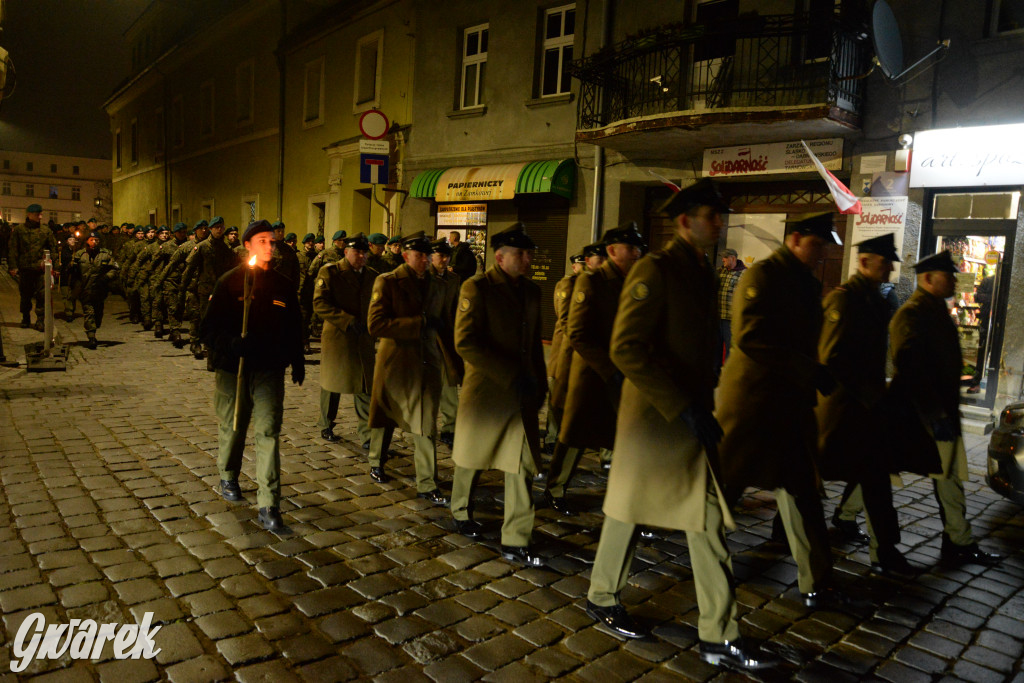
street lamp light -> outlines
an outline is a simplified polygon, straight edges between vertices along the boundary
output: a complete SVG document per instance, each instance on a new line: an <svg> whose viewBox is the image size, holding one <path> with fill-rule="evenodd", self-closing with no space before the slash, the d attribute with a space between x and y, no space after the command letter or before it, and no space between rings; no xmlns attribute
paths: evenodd
<svg viewBox="0 0 1024 683"><path fill-rule="evenodd" d="M98 196L96 196L93 202L94 206L98 209L102 207L102 198Z"/></svg>

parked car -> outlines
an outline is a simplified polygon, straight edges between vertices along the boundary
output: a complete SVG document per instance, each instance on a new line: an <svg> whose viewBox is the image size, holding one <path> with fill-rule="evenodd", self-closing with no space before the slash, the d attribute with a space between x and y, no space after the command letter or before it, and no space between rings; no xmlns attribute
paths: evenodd
<svg viewBox="0 0 1024 683"><path fill-rule="evenodd" d="M986 480L991 488L1008 499L1020 504L1024 505L1024 402L1007 405L1001 412L999 422L992 434L988 449L988 464Z"/></svg>

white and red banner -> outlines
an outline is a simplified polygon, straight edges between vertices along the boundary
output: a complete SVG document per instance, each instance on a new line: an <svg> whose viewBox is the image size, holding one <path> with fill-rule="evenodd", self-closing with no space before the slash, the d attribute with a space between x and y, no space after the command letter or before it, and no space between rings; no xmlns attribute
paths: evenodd
<svg viewBox="0 0 1024 683"><path fill-rule="evenodd" d="M784 142L748 145L732 147L709 148L705 150L703 160L703 176L719 178L815 171L815 167L808 155L802 141ZM843 138L827 138L811 140L808 144L813 153L827 169L838 170L842 169L843 151Z"/></svg>
<svg viewBox="0 0 1024 683"><path fill-rule="evenodd" d="M847 225L847 244L851 245L850 267L848 269L848 276L852 276L857 269L857 251L854 245L860 242L889 233L893 233L897 252L903 258L902 251L908 204L908 196L896 196L892 197L860 197L862 213L850 216ZM894 263L893 281L899 278L901 263Z"/></svg>

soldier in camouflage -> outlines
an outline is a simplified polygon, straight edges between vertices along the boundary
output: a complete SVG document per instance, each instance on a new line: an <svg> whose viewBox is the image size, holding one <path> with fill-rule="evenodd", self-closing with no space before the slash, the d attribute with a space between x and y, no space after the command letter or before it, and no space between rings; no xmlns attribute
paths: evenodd
<svg viewBox="0 0 1024 683"><path fill-rule="evenodd" d="M204 314L211 295L219 277L239 264L238 256L226 242L224 222L220 216L212 218L210 225L210 237L198 244L186 261L186 269L182 279L186 286L195 278L196 282L196 292L200 310L200 320ZM208 362L208 370L214 370L209 349L203 348ZM179 293L179 304L183 295ZM194 355L200 357L193 348Z"/></svg>
<svg viewBox="0 0 1024 683"><path fill-rule="evenodd" d="M162 294L164 307L167 313L169 337L175 348L182 348L184 344L180 331L182 324L183 307L179 310L178 303L181 292L181 281L185 269L187 256L196 245L193 239L195 228L186 228L184 223L178 223L175 227L175 246L166 264L161 271L156 282L158 288ZM187 238L178 239L179 232L178 227L187 234Z"/></svg>
<svg viewBox="0 0 1024 683"><path fill-rule="evenodd" d="M141 309L137 290L131 276L134 272L135 261L145 244L146 229L142 226L135 226L133 230L133 240L125 243L119 262L121 266L120 274L122 287L129 310L129 322L136 324L141 321Z"/></svg>
<svg viewBox="0 0 1024 683"><path fill-rule="evenodd" d="M100 247L100 233L92 230L86 242L86 248L78 250L73 257L74 277L79 281L84 313L84 326L88 339L88 348L97 349L96 331L102 323L104 305L109 289L110 283L116 279L118 266L110 250Z"/></svg>
<svg viewBox="0 0 1024 683"><path fill-rule="evenodd" d="M28 328L31 324L32 299L36 304L36 328L43 330L44 286L44 269L43 265L44 251L49 251L53 257L57 256L57 243L52 231L41 223L42 206L32 203L26 210L26 218L24 223L15 227L10 240L8 266L10 274L18 280L20 297L20 310L22 314L21 327Z"/></svg>
<svg viewBox="0 0 1024 683"><path fill-rule="evenodd" d="M149 272L149 280L153 301L153 314L155 326L154 334L158 338L162 338L170 316L170 310L175 307L177 299L177 291L172 299L168 299L168 292L163 290L164 274L171 258L186 241L187 225L181 221L174 225L172 232L172 237L163 242L150 263Z"/></svg>

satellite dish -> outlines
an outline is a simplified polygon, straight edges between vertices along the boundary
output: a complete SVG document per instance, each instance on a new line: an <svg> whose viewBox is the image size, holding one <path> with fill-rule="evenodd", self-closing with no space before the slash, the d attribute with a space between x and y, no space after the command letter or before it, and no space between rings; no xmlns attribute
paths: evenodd
<svg viewBox="0 0 1024 683"><path fill-rule="evenodd" d="M875 53L874 61L879 67L886 78L891 81L898 81L938 52L948 49L950 43L948 39L939 41L938 46L908 68L904 69L904 62L902 38L896 18L887 0L876 0L872 10L871 26L872 40Z"/></svg>

